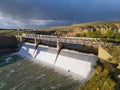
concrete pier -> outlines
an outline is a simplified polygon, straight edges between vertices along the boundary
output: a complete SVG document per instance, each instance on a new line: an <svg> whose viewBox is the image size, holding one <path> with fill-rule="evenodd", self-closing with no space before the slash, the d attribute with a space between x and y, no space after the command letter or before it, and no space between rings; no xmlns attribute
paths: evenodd
<svg viewBox="0 0 120 90"><path fill-rule="evenodd" d="M62 42L57 41L57 54L54 64L54 66L56 62L59 54L61 50L64 45L64 43Z"/></svg>
<svg viewBox="0 0 120 90"><path fill-rule="evenodd" d="M61 42L57 41L57 48L58 54L62 48L64 44L65 43Z"/></svg>

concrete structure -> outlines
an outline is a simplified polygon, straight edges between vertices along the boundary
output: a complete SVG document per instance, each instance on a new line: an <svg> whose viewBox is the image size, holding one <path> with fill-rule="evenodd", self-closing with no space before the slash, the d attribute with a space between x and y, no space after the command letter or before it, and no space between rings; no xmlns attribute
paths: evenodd
<svg viewBox="0 0 120 90"><path fill-rule="evenodd" d="M35 39L35 45L37 42L37 40L44 40L57 42L57 41L65 43L79 44L84 45L94 46L98 46L104 44L99 38L94 38L80 37L61 37L49 35L44 35L30 34L22 34L24 35L19 36L21 35L15 37L19 38L23 37L21 38L34 39Z"/></svg>
<svg viewBox="0 0 120 90"><path fill-rule="evenodd" d="M84 79L88 80L91 76L93 73L93 66L97 65L96 64L97 59L98 60L97 56L96 56L92 54L88 54L82 53L76 51L64 49L61 48L64 46L64 43L80 44L85 45L99 46L99 45L103 44L99 38L86 38L66 37L62 37L47 35L41 35L29 34L25 34L21 36L22 38L31 39L35 40L34 41L34 44L27 43L23 44L19 53L26 56L32 57L41 61L46 62L53 65L53 66L61 68L67 71L67 72L71 72L79 75ZM40 41L43 41L41 40L52 41L56 42L56 48L54 47L50 47L42 45L40 45ZM20 36L19 35L18 39L20 37Z"/></svg>
<svg viewBox="0 0 120 90"><path fill-rule="evenodd" d="M57 41L57 54L56 58L54 62L54 66L56 62L59 54L61 50L64 45L63 42L61 42Z"/></svg>
<svg viewBox="0 0 120 90"><path fill-rule="evenodd" d="M19 54L26 56L31 58L31 57L36 59L42 62L45 62L50 64L56 68L58 67L62 69L63 71L64 69L66 73L72 73L78 75L79 75L79 77L83 80L88 80L92 75L94 70L93 66L96 66L96 61L98 60L97 56L90 54L81 53L76 51L71 50L63 49L58 53L60 54L57 54L57 49L60 49L61 48L63 44L60 42L58 42L59 47L58 48L50 47L42 45L39 45L37 49L35 51L35 44L28 43L24 43L19 52Z"/></svg>
<svg viewBox="0 0 120 90"><path fill-rule="evenodd" d="M81 44L79 45L81 45L95 46L96 47L97 46L98 47L102 45L103 44L105 44L98 38L94 38L80 37L64 37L56 36L48 35L44 35L30 34L22 34L24 35L20 35L16 36L20 41L25 39L29 39L27 40L32 39L33 39L36 46L35 45L35 50L36 50L40 43L41 42L45 40L46 41L53 41L57 43L56 45L57 47L57 55L60 53L61 49L64 45L64 43ZM55 65L56 61L56 59L54 63ZM101 57L100 54L99 56Z"/></svg>
<svg viewBox="0 0 120 90"><path fill-rule="evenodd" d="M105 49L100 46L99 45L98 52L98 56L100 59L107 60L113 57L105 50Z"/></svg>
<svg viewBox="0 0 120 90"><path fill-rule="evenodd" d="M61 51L59 51L63 46L63 42L61 42L57 41L57 47L58 53Z"/></svg>

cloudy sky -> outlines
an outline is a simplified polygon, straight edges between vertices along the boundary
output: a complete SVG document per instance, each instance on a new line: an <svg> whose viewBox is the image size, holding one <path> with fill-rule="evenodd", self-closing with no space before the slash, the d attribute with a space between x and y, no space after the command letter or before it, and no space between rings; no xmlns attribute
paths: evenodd
<svg viewBox="0 0 120 90"><path fill-rule="evenodd" d="M0 0L0 28L42 28L54 26L66 25L70 25L76 23L80 23L96 21L111 20L120 20L120 0Z"/></svg>

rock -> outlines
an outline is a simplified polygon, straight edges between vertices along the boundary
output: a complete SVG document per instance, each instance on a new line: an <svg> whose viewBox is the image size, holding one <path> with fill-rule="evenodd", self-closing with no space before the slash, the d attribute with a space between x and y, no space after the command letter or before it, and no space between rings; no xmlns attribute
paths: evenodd
<svg viewBox="0 0 120 90"><path fill-rule="evenodd" d="M119 69L120 71L120 63L118 63L117 69Z"/></svg>
<svg viewBox="0 0 120 90"><path fill-rule="evenodd" d="M120 74L116 76L118 77L116 78L120 79Z"/></svg>

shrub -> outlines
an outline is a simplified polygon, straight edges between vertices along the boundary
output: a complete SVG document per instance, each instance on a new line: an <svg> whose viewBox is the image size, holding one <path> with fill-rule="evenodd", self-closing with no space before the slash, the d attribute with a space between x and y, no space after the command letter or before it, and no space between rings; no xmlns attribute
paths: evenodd
<svg viewBox="0 0 120 90"><path fill-rule="evenodd" d="M113 38L114 36L114 31L112 30L108 30L106 34L107 37L109 38Z"/></svg>
<svg viewBox="0 0 120 90"><path fill-rule="evenodd" d="M97 38L101 38L102 36L100 31L97 31L93 32L89 32L85 35L88 37Z"/></svg>
<svg viewBox="0 0 120 90"><path fill-rule="evenodd" d="M120 34L116 34L115 36L115 40L118 41L120 41Z"/></svg>

